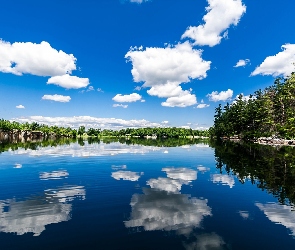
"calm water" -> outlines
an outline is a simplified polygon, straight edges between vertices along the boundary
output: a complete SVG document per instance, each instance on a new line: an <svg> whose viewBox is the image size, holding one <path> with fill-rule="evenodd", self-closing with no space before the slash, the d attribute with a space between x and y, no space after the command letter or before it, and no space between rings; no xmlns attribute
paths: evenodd
<svg viewBox="0 0 295 250"><path fill-rule="evenodd" d="M163 249L198 249L202 250L217 249L295 249L295 214L292 210L295 187L295 162L293 149L279 149L232 145L217 145L202 143L172 147L165 147L135 145L117 142L99 142L93 143L79 141L69 144L43 147L34 145L29 147L5 151L0 154L0 249Z"/></svg>

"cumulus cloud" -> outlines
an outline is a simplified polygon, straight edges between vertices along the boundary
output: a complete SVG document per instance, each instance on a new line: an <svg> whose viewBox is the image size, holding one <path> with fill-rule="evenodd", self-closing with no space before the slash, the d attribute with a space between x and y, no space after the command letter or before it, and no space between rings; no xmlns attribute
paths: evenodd
<svg viewBox="0 0 295 250"><path fill-rule="evenodd" d="M208 106L211 106L209 104L202 103L200 104L199 104L195 107L199 109L210 107Z"/></svg>
<svg viewBox="0 0 295 250"><path fill-rule="evenodd" d="M155 127L163 127L163 125L159 123L151 122L147 120L141 119L143 120L126 120L114 118L102 118L87 116L62 117L54 117L32 116L27 117L14 118L10 120L23 123L27 122L31 123L36 122L40 124L45 124L51 126L60 126L65 127L78 128L85 125L86 129L91 128L95 128L112 129L116 130L124 128L132 128Z"/></svg>
<svg viewBox="0 0 295 250"><path fill-rule="evenodd" d="M131 93L133 94L126 95L118 94L114 97L112 99L113 101L118 102L135 102L141 100L142 96L136 93Z"/></svg>
<svg viewBox="0 0 295 250"><path fill-rule="evenodd" d="M193 79L202 79L207 76L207 72L210 68L211 61L206 61L201 58L202 52L203 51L194 49L188 41L184 43L180 43L174 46L168 45L163 48L151 47L144 49L135 47L131 48L125 56L133 65L132 72L134 82L144 82L143 87L147 87L151 88L146 92L150 95L168 99L162 103L162 106L173 107L184 107L196 104L196 96L191 94L191 90L183 90L179 84L189 82Z"/></svg>
<svg viewBox="0 0 295 250"><path fill-rule="evenodd" d="M244 59L240 59L236 64L234 67L241 67L245 66L250 63L250 60L248 59L242 60Z"/></svg>
<svg viewBox="0 0 295 250"><path fill-rule="evenodd" d="M229 89L226 91L222 91L219 93L218 91L214 91L210 94L207 94L207 96L211 102L212 101L216 102L219 101L225 101L231 99L233 95L233 90Z"/></svg>
<svg viewBox="0 0 295 250"><path fill-rule="evenodd" d="M44 95L42 98L42 100L50 100L58 102L68 102L72 99L71 98L70 96L66 96L60 95L54 94L56 95Z"/></svg>
<svg viewBox="0 0 295 250"><path fill-rule="evenodd" d="M184 107L191 106L197 103L197 100L195 95L186 90L185 91L181 90L183 91L177 96L169 97L166 101L161 103L162 106L169 107Z"/></svg>
<svg viewBox="0 0 295 250"><path fill-rule="evenodd" d="M241 94L236 96L235 100L232 102L233 104L236 103L240 95L242 95L242 100L248 102L250 99L250 95L244 95L242 92Z"/></svg>
<svg viewBox="0 0 295 250"><path fill-rule="evenodd" d="M277 224L280 224L291 230L292 235L295 236L295 214L293 210L292 212L292 207L285 205L281 205L273 203L266 204L256 203L254 204L267 216L269 220Z"/></svg>
<svg viewBox="0 0 295 250"><path fill-rule="evenodd" d="M139 173L130 171L116 171L118 172L114 172L110 175L115 179L118 180L122 179L123 180L134 181L138 181L138 180L140 177Z"/></svg>
<svg viewBox="0 0 295 250"><path fill-rule="evenodd" d="M118 107L127 108L128 106L129 105L117 104L113 104L113 108L114 106L115 108Z"/></svg>
<svg viewBox="0 0 295 250"><path fill-rule="evenodd" d="M134 227L143 227L146 231L161 230L169 231L173 230L190 232L194 227L200 227L201 222L205 216L212 216L211 209L207 204L207 200L192 198L189 195L172 193L146 188L142 190L144 194L133 194L130 204L132 208L131 216L130 220L124 222L127 228Z"/></svg>
<svg viewBox="0 0 295 250"><path fill-rule="evenodd" d="M64 74L66 75L56 76L52 77L48 79L47 84L52 84L68 89L76 89L85 87L89 85L89 79L87 78L81 78L76 76L72 76L68 74Z"/></svg>
<svg viewBox="0 0 295 250"><path fill-rule="evenodd" d="M0 71L4 73L10 73L18 75L26 74L30 74L40 76L54 76L63 75L69 73L76 69L76 58L71 54L67 54L61 50L59 51L51 47L49 43L44 41L39 44L35 43L27 42L16 42L12 44L11 43L0 40Z"/></svg>
<svg viewBox="0 0 295 250"><path fill-rule="evenodd" d="M59 49L59 51L51 47L51 45L47 42L43 41L39 44L30 42L16 42L12 44L11 43L0 40L0 72L7 73L11 73L17 75L29 74L39 76L51 76L47 83L50 84L55 84L65 88L76 88L74 89L85 87L89 84L89 78L81 78L74 76L70 76L73 70L76 70L76 63L77 59L72 54L68 54Z"/></svg>
<svg viewBox="0 0 295 250"><path fill-rule="evenodd" d="M228 28L232 25L236 26L239 22L241 17L246 11L246 7L241 0L207 0L209 5L206 9L207 13L203 18L204 24L197 26L198 27L192 26L188 27L188 28L182 36L182 39L189 38L195 40L194 45L208 45L211 47L216 45L220 43L222 38L227 38L228 34Z"/></svg>
<svg viewBox="0 0 295 250"><path fill-rule="evenodd" d="M221 183L222 185L226 185L230 187L231 189L234 186L235 182L233 177L228 175L217 174L213 174L212 177L213 184L214 183Z"/></svg>
<svg viewBox="0 0 295 250"><path fill-rule="evenodd" d="M17 105L16 108L21 109L25 109L25 106L24 106L20 104L21 105Z"/></svg>
<svg viewBox="0 0 295 250"><path fill-rule="evenodd" d="M275 77L281 75L285 76L285 77L289 75L294 71L294 67L293 63L295 62L295 44L286 44L281 46L281 47L283 51L282 51L277 54L273 56L268 56L251 74L251 76L260 75L258 74L265 75L271 75Z"/></svg>

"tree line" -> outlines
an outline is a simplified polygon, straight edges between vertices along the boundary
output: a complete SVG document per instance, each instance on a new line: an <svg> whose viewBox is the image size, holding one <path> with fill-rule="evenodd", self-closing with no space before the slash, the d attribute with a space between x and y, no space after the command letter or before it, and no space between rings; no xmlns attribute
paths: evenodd
<svg viewBox="0 0 295 250"><path fill-rule="evenodd" d="M232 104L227 103L223 108L220 104L215 110L214 125L209 130L210 135L213 137L228 137L237 136L244 139L253 139L261 137L268 137L290 139L295 139L295 73L293 72L289 77L283 78L277 78L272 86L268 87L263 90L256 91L246 99L243 95L239 95Z"/></svg>
<svg viewBox="0 0 295 250"><path fill-rule="evenodd" d="M29 123L19 123L19 122L0 119L0 132L15 133L25 131L37 131L42 133L46 137L53 135L57 137L71 137L73 138L86 136L95 137L137 137L142 138L148 136L160 138L178 138L194 136L199 136L208 137L209 135L208 130L195 130L186 128L168 127L158 127L150 128L152 127L142 128L129 128L118 130L105 129L103 130L99 128L92 128L86 129L85 126L81 126L77 129L72 128L68 127L50 126L43 124L39 124L35 122Z"/></svg>

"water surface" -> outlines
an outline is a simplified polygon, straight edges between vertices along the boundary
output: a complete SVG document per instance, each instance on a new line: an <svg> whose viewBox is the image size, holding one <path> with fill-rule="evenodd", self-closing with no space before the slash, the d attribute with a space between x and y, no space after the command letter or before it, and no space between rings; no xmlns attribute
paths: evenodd
<svg viewBox="0 0 295 250"><path fill-rule="evenodd" d="M79 142L31 144L18 147L6 146L0 156L0 249L203 249L295 249L295 214L292 210L294 202L295 172L293 168L295 162L293 149L277 149L266 147L233 145L202 142L186 144L180 141L166 143L146 141L141 146L138 142L94 141L79 141Z"/></svg>

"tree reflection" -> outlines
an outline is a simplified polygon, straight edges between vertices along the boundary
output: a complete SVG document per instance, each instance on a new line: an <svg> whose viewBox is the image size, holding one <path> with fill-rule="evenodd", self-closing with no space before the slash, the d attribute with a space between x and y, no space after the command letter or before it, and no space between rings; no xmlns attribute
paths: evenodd
<svg viewBox="0 0 295 250"><path fill-rule="evenodd" d="M243 144L226 141L227 142L211 142L211 146L215 148L216 166L220 171L220 173L227 172L228 174L232 171L238 178L241 183L243 183L248 179L259 188L268 192L278 199L278 201L282 204L294 205L295 201L295 147L276 147L254 144Z"/></svg>

